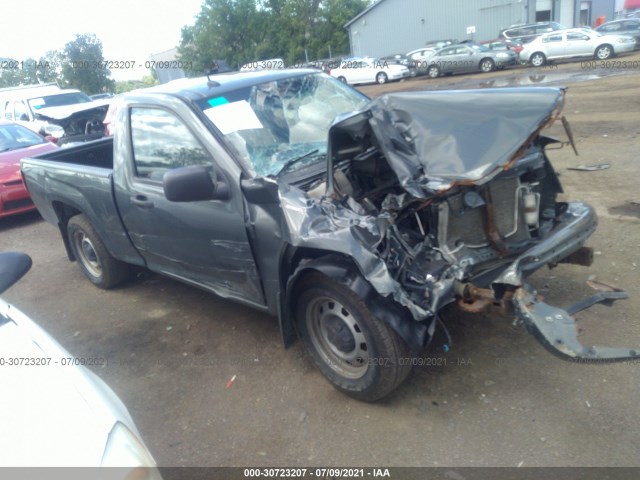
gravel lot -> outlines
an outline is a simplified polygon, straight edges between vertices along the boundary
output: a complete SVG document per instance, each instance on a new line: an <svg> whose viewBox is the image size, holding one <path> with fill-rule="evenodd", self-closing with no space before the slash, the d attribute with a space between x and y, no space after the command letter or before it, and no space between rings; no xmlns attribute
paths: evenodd
<svg viewBox="0 0 640 480"><path fill-rule="evenodd" d="M39 322L71 352L80 357L105 357L109 364L97 371L126 402L157 462L167 466L640 466L640 410L637 406L640 390L640 364L590 365L567 363L549 354L520 326L513 326L511 318L485 315L465 315L451 309L446 316L454 341L449 353L442 352L442 339L421 356L425 365L416 367L406 384L382 403L362 404L335 391L307 359L299 342L287 351L282 348L276 319L147 272L124 287L110 291L99 290L86 281L76 265L68 262L58 231L35 214L0 220L0 250L22 250L35 260L31 272L3 296ZM597 253L591 268L564 265L536 273L533 281L551 304L567 305L591 293L584 281L592 277L626 288L632 297L609 307L597 306L579 315L583 342L639 348L640 342L640 190L638 182L640 141L640 72L603 69L581 70L579 62L542 70L522 69L433 80L422 78L381 86L362 87L369 96L385 91L484 86L533 82L530 77L570 85L564 111L573 128L580 156L576 158L569 147L549 153L561 176L567 199L582 199L596 206L600 219L600 227L589 243ZM610 169L594 172L566 170L574 165L608 163ZM554 125L552 133L564 139L564 133ZM638 62L639 54L618 59ZM225 389L228 380L236 374L235 384Z"/></svg>

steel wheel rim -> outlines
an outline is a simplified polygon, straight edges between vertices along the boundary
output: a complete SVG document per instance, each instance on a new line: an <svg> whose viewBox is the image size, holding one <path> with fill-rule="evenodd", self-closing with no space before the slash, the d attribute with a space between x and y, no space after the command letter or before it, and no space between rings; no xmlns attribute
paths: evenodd
<svg viewBox="0 0 640 480"><path fill-rule="evenodd" d="M355 380L364 376L368 369L369 360L368 345L365 337L356 319L340 302L328 297L322 297L315 300L307 307L306 320L311 342L323 361L334 371L344 377Z"/></svg>
<svg viewBox="0 0 640 480"><path fill-rule="evenodd" d="M94 246L88 236L83 233L85 232L74 232L74 241L76 246L76 250L78 253L79 259L92 276L99 277L102 275L102 267L98 256Z"/></svg>

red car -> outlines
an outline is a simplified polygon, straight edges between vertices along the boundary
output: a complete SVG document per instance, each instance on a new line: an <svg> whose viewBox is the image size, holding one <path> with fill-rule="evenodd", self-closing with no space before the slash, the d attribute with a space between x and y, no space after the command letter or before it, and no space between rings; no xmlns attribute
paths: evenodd
<svg viewBox="0 0 640 480"><path fill-rule="evenodd" d="M0 120L0 218L10 215L26 212L35 209L23 181L20 171L20 160L25 157L29 157L54 150L58 147L26 127L8 121Z"/></svg>

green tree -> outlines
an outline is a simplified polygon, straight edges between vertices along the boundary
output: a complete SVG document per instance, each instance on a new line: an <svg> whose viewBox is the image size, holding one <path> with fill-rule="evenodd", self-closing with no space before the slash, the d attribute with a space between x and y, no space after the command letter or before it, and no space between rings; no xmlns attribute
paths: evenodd
<svg viewBox="0 0 640 480"><path fill-rule="evenodd" d="M205 0L194 25L184 27L178 53L182 60L193 65L189 75L199 75L206 72L216 59L226 60L234 68L251 61L269 58L283 58L288 65L305 61L306 56L310 60L328 57L330 52L340 54L349 51L348 37L343 25L367 7L367 0Z"/></svg>
<svg viewBox="0 0 640 480"><path fill-rule="evenodd" d="M66 44L62 56L63 61L62 68L62 75L65 86L81 90L88 94L94 94L106 90L113 91L116 82L109 78L111 72L105 66L101 41L93 34L76 34L76 39Z"/></svg>
<svg viewBox="0 0 640 480"><path fill-rule="evenodd" d="M128 92L135 89L146 88L160 84L153 70L150 70L151 73L143 77L142 80L135 80L119 81L115 82L115 93L119 94Z"/></svg>
<svg viewBox="0 0 640 480"><path fill-rule="evenodd" d="M36 74L39 82L44 83L55 82L62 84L63 79L62 66L64 62L62 52L52 50L46 52L44 56L41 57L37 63Z"/></svg>

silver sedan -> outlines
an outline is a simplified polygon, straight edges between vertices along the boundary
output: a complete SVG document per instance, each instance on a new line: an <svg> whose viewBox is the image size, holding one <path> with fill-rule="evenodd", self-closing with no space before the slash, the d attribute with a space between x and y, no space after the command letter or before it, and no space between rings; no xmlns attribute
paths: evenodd
<svg viewBox="0 0 640 480"><path fill-rule="evenodd" d="M594 57L599 60L606 60L619 53L631 52L635 47L636 43L634 39L628 36L620 35L605 35L589 29L576 28L553 32L543 35L528 43L520 53L520 60L524 63L529 63L535 67L540 67L550 60L589 57Z"/></svg>
<svg viewBox="0 0 640 480"><path fill-rule="evenodd" d="M499 69L509 65L515 65L518 61L518 57L514 52L508 51L494 51L481 45L475 44L460 44L443 48L424 60L427 73L430 77L435 78L443 74L465 73L476 72L490 72L497 68Z"/></svg>

